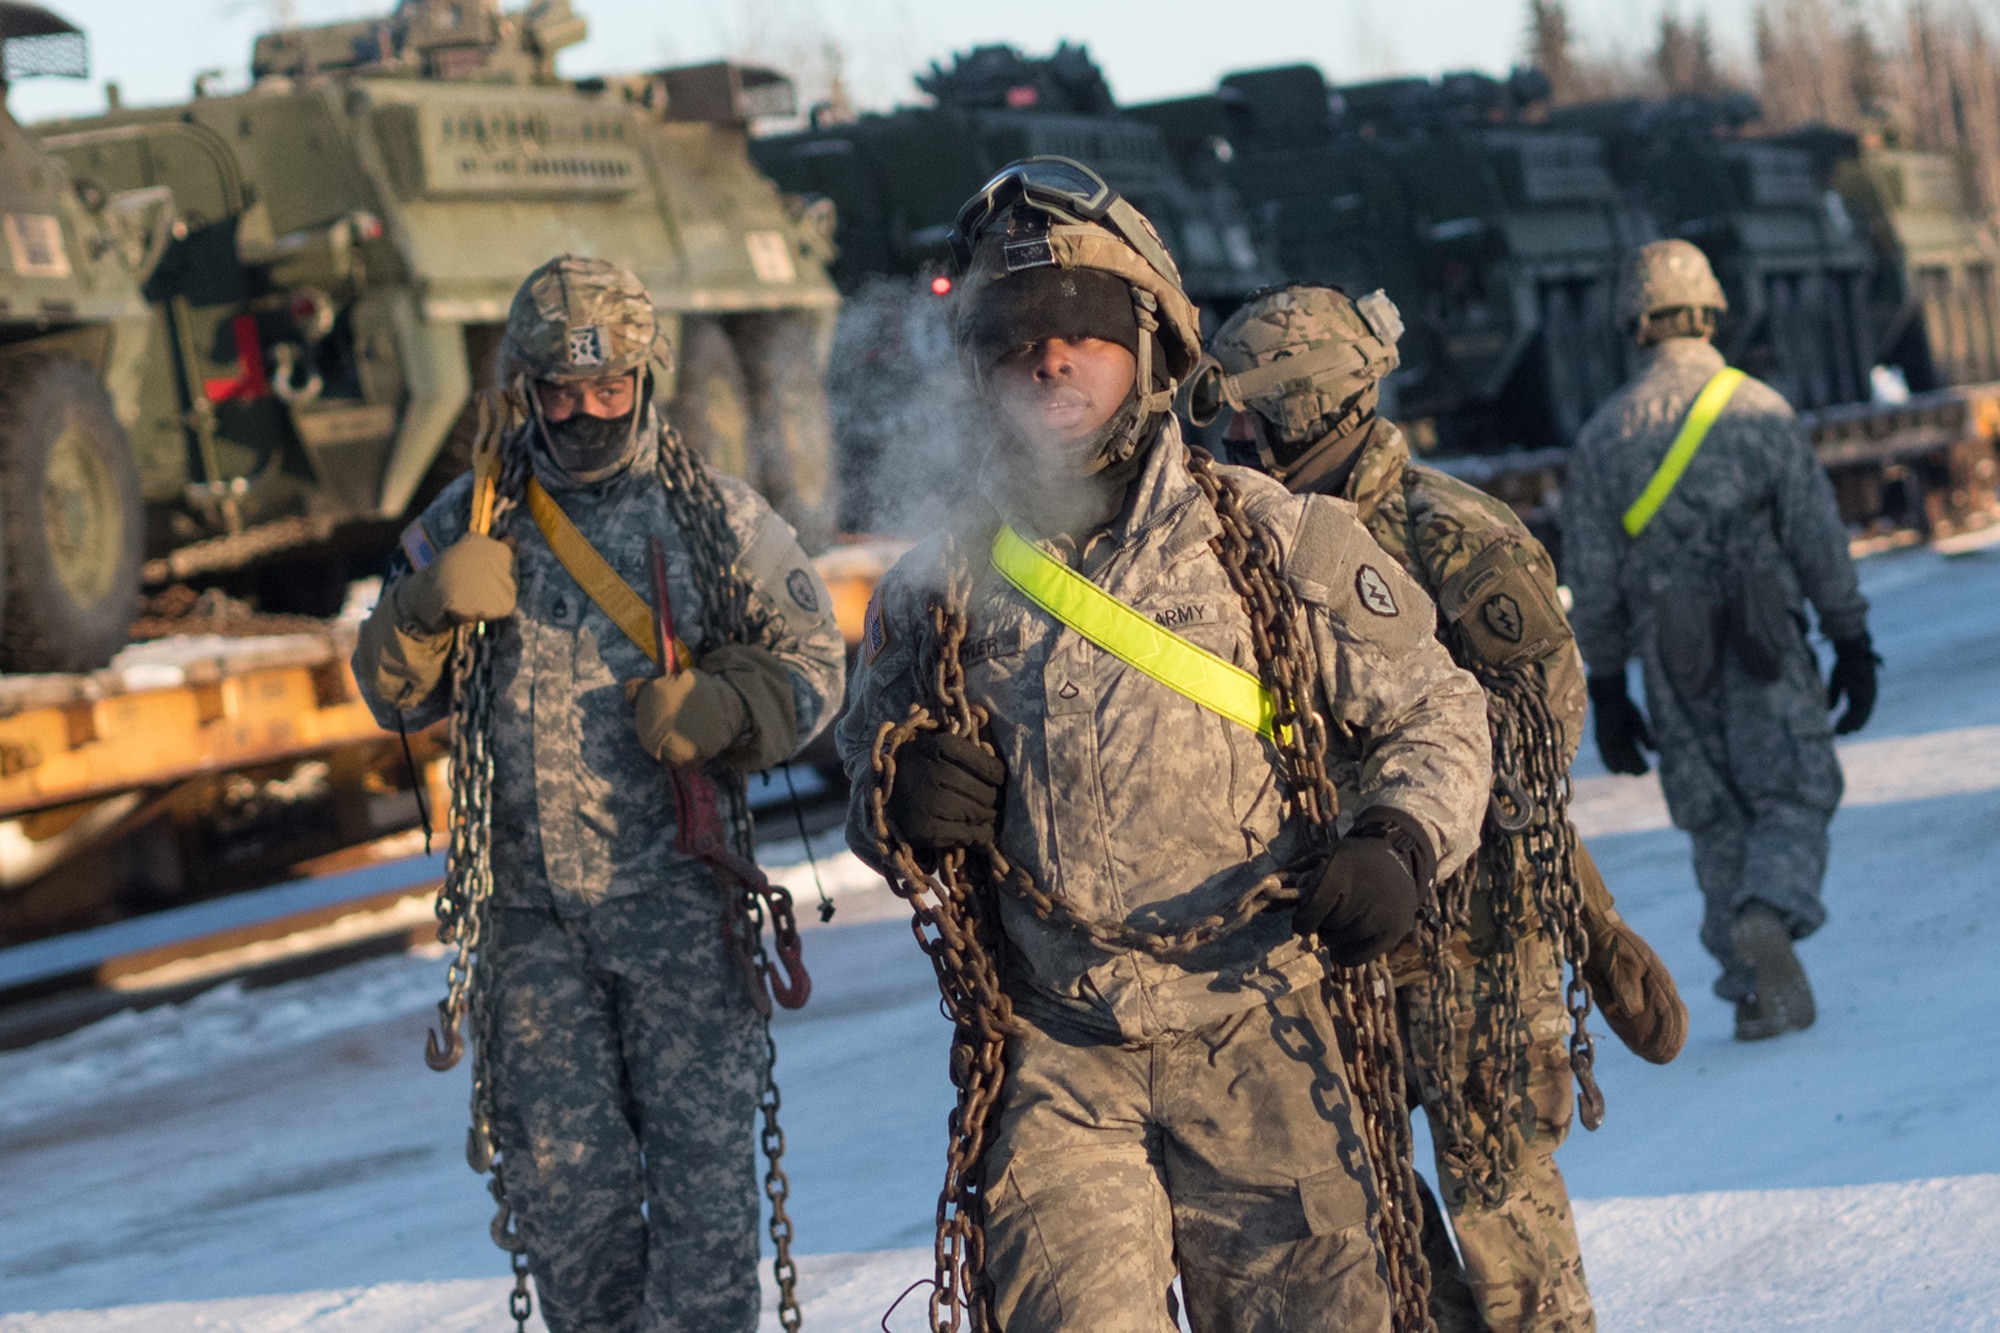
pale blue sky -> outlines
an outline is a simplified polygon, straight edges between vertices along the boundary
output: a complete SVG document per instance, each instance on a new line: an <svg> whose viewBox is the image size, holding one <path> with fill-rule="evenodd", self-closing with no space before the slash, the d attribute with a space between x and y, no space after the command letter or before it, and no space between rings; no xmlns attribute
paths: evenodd
<svg viewBox="0 0 2000 1333"><path fill-rule="evenodd" d="M1335 80L1470 67L1500 72L1519 56L1526 0L1002 0L987 4L932 0L572 0L592 25L588 42L563 54L567 74L610 72L735 55L752 56L795 72L812 96L823 86L827 43L840 45L849 86L863 106L881 106L913 98L909 75L935 58L979 42L1006 41L1038 53L1062 38L1088 43L1121 100L1137 101L1207 90L1223 71L1300 60L1316 62ZM105 80L119 81L129 104L182 100L198 70L221 69L230 85L245 80L251 37L287 9L305 24L383 13L393 0L44 0L90 35L95 69L90 83L40 78L13 90L15 114L25 120L98 109ZM1570 9L1587 49L1635 51L1648 45L1664 0L1572 0ZM1747 60L1752 0L1676 0L1680 13L1707 12L1725 50Z"/></svg>

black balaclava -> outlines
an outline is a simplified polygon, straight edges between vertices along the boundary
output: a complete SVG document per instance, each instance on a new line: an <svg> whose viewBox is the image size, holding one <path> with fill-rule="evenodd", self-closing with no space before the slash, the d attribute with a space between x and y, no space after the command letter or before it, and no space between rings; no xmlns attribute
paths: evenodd
<svg viewBox="0 0 2000 1333"><path fill-rule="evenodd" d="M592 416L580 409L562 422L548 422L537 407L536 414L551 461L574 482L585 483L600 480L618 471L636 451L640 423L649 407L651 375L643 375L631 412L609 419Z"/></svg>

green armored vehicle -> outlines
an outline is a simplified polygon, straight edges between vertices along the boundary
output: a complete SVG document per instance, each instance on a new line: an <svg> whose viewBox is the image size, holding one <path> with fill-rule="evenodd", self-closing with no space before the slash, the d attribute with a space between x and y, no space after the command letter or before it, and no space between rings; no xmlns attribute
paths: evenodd
<svg viewBox="0 0 2000 1333"><path fill-rule="evenodd" d="M157 352L145 365L132 441L147 517L148 582L210 577L259 597L266 610L330 611L349 577L378 564L402 518L466 464L474 393L489 384L506 308L522 276L557 252L598 254L636 269L666 316L680 366L668 415L722 467L752 480L813 540L826 537L830 428L820 376L839 296L822 268L823 237L793 214L744 151L750 120L791 109L792 86L773 73L720 64L605 80L559 80L553 58L586 31L564 0L504 13L494 0L403 0L388 18L274 32L255 41L250 90L165 108L123 109L43 126L45 140L93 190L172 189L176 238L145 286Z"/></svg>
<svg viewBox="0 0 2000 1333"><path fill-rule="evenodd" d="M789 193L832 200L839 225L834 275L849 290L878 275L929 279L945 270L945 241L958 206L1007 162L1033 154L1056 154L1086 163L1153 220L1181 267L1185 287L1198 303L1226 309L1277 277L1275 265L1255 244L1251 220L1225 181L1184 177L1157 128L1121 113L1088 50L1063 43L1050 58L1028 58L1010 46L984 46L956 56L949 68L935 64L915 82L935 103L757 139L750 148L758 163Z"/></svg>
<svg viewBox="0 0 2000 1333"><path fill-rule="evenodd" d="M1875 345L1873 362L1901 370L1906 387L1914 392L2000 380L2000 289L1996 289L1996 265L2000 265L2000 236L1971 203L1963 164L1947 154L1866 145L1843 133L1823 129L1801 143L1831 157L1831 182L1872 243L1876 265L1866 290Z"/></svg>
<svg viewBox="0 0 2000 1333"><path fill-rule="evenodd" d="M1160 125L1188 163L1215 162L1266 224L1287 274L1298 280L1333 282L1355 293L1381 286L1398 302L1406 323L1400 370L1382 388L1424 446L1464 452L1567 445L1590 411L1622 380L1625 362L1609 317L1617 260L1628 246L1652 238L1650 223L1621 198L1594 138L1549 132L1523 122L1523 112L1547 99L1547 83L1531 70L1501 80L1470 73L1329 87L1316 67L1300 65L1230 74L1212 95L1134 108L1134 114Z"/></svg>
<svg viewBox="0 0 2000 1333"><path fill-rule="evenodd" d="M164 190L113 191L76 177L0 107L0 469L0 671L57 671L99 666L124 642L134 613L140 565L140 491L126 430L138 420L150 320L138 283L166 241L172 205ZM36 5L0 2L0 56L7 82L36 75L87 76L85 37L71 24Z"/></svg>

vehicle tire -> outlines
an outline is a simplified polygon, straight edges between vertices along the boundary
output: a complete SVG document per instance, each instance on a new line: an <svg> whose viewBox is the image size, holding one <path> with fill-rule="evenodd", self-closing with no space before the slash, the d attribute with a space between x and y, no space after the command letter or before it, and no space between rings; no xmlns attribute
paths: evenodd
<svg viewBox="0 0 2000 1333"><path fill-rule="evenodd" d="M715 470L754 482L751 466L751 434L753 415L744 373L730 340L720 324L708 318L686 320L679 352L678 393L667 411L668 419L693 449Z"/></svg>
<svg viewBox="0 0 2000 1333"><path fill-rule="evenodd" d="M137 471L130 444L97 373L79 361L64 356L36 356L0 364L0 524L5 550L4 602L0 604L0 670L16 672L79 671L102 667L126 643L137 606L141 575L143 523Z"/></svg>
<svg viewBox="0 0 2000 1333"><path fill-rule="evenodd" d="M832 419L813 331L801 317L781 315L745 319L738 329L738 345L748 384L752 413L751 454L755 471L751 480L784 518L794 526L809 552L822 551L831 540L835 523L832 489L834 438Z"/></svg>

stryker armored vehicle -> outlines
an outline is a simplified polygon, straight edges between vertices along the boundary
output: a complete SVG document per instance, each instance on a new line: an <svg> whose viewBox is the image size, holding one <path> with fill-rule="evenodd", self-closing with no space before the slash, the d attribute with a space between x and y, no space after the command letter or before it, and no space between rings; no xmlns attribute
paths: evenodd
<svg viewBox="0 0 2000 1333"><path fill-rule="evenodd" d="M1601 137L1607 161L1628 201L1655 217L1662 234L1691 240L1705 251L1731 302L1715 341L1728 360L1773 385L1801 411L1867 400L1876 345L1865 294L1874 260L1864 233L1833 186L1825 164L1800 144L1741 133L1761 113L1753 97L1734 95L1586 104L1553 109L1547 118L1552 129Z"/></svg>
<svg viewBox="0 0 2000 1333"><path fill-rule="evenodd" d="M753 167L744 148L751 119L790 111L792 86L772 72L716 64L612 79L560 80L555 53L583 38L586 23L559 0L504 13L495 0L402 0L388 18L272 32L255 40L249 90L168 107L119 109L41 127L85 190L171 189L177 216L173 242L145 285L157 354L145 362L131 434L145 510L148 582L208 577L275 610L322 614L334 609L349 577L378 566L404 517L466 464L475 392L488 385L509 301L526 272L563 251L600 255L636 269L661 309L679 361L668 416L722 468L750 478L814 541L827 536L830 428L820 376L839 296L819 261L825 242Z"/></svg>
<svg viewBox="0 0 2000 1333"><path fill-rule="evenodd" d="M1277 279L1276 265L1256 247L1250 218L1224 180L1187 180L1156 128L1121 113L1088 49L1063 43L1050 58L1028 58L1009 46L987 46L956 56L948 69L936 63L914 82L935 103L757 139L750 145L754 158L784 189L796 195L831 199L838 222L834 275L845 289L856 289L869 277L931 278L945 272L945 241L958 207L1005 163L1030 154L1064 155L1092 167L1154 222L1180 266L1185 287L1198 303L1226 311L1250 291Z"/></svg>
<svg viewBox="0 0 2000 1333"><path fill-rule="evenodd" d="M1832 183L1871 243L1875 264L1866 292L1874 343L1872 363L1899 368L1913 393L2000 380L2000 289L1996 289L1996 265L2000 265L2000 237L1971 201L1963 164L1948 154L1867 145L1840 131L1818 130L1787 137L1826 159Z"/></svg>
<svg viewBox="0 0 2000 1333"><path fill-rule="evenodd" d="M1522 112L1547 98L1547 82L1530 70L1502 81L1478 74L1450 74L1436 82L1414 78L1330 88L1312 65L1232 73L1212 95L1134 107L1132 113L1163 128L1192 172L1204 164L1225 174L1267 227L1286 273L1296 280L1333 282L1355 293L1382 286L1397 301L1406 323L1401 368L1384 386L1396 413L1418 425L1419 444L1458 452L1567 445L1588 414L1624 377L1624 355L1609 318L1618 259L1628 247L1653 237L1651 222L1621 198L1593 137L1551 132L1522 122Z"/></svg>
<svg viewBox="0 0 2000 1333"><path fill-rule="evenodd" d="M171 221L171 200L158 188L114 192L72 174L0 105L0 374L0 657L0 671L56 671L101 665L124 641L135 610L140 563L140 489L127 432L138 420L150 320L138 283L159 256ZM89 52L80 30L35 4L0 3L0 60L6 83L38 75L87 77Z"/></svg>
<svg viewBox="0 0 2000 1333"><path fill-rule="evenodd" d="M1087 49L1063 44L1050 57L1030 58L1007 46L981 46L915 79L934 104L876 114L752 140L752 155L783 189L836 216L838 254L831 271L849 298L835 340L829 381L844 470L844 517L851 528L908 533L924 521L904 510L901 498L952 480L966 463L951 444L969 436L947 329L951 283L946 239L959 206L1009 161L1032 154L1065 155L1093 168L1153 220L1180 266L1185 288L1213 321L1225 316L1250 292L1281 279L1274 257L1256 242L1252 218L1219 174L1188 178L1156 128L1122 113Z"/></svg>

